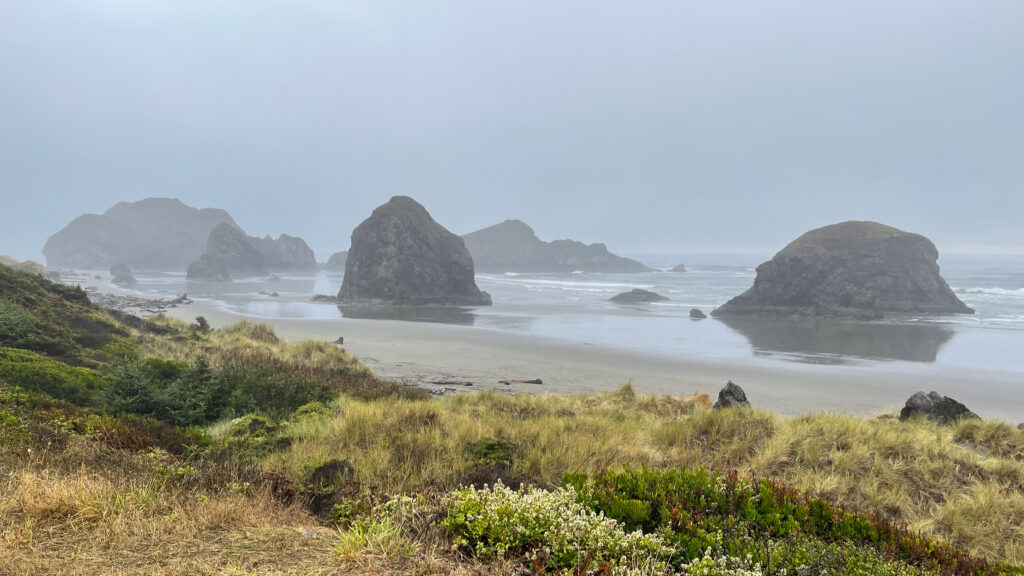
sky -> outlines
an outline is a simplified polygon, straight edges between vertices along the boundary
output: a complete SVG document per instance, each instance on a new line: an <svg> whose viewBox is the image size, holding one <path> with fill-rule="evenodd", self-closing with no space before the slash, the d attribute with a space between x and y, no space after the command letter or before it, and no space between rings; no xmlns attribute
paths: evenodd
<svg viewBox="0 0 1024 576"><path fill-rule="evenodd" d="M531 224L542 239L570 238L604 243L618 253L773 252L810 228L850 219L876 220L930 237L942 253L1024 253L1024 2L1012 0L693 1L689 0L517 2L343 0L0 0L0 253L39 260L45 239L82 213L101 213L118 201L173 196L192 206L225 208L250 235L290 233L305 238L320 259L348 246L352 229L392 195L409 195L421 202L441 224L460 235L514 217Z"/></svg>

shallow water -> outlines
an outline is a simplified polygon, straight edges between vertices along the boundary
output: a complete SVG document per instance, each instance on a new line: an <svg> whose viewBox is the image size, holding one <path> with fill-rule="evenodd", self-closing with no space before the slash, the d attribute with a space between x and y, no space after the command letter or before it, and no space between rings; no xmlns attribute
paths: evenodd
<svg viewBox="0 0 1024 576"><path fill-rule="evenodd" d="M478 285L492 294L494 306L477 308L401 308L390 310L344 307L309 301L314 294L337 294L343 275L323 272L306 275L284 274L276 282L262 278L239 279L227 284L186 281L183 273L139 274L135 291L161 297L186 292L232 313L255 318L364 318L447 323L619 347L679 357L797 363L821 365L926 364L974 369L990 369L1024 374L1024 278L1024 258L983 259L952 259L941 262L945 279L977 314L933 317L901 316L873 322L835 320L769 319L689 320L689 309L696 307L708 312L751 286L755 275L754 264L715 264L712 256L702 258L706 264L691 264L685 274L660 271L637 274L477 274ZM669 296L669 302L626 306L610 303L608 297L637 287ZM661 258L665 269L684 258ZM107 285L105 291L123 291Z"/></svg>

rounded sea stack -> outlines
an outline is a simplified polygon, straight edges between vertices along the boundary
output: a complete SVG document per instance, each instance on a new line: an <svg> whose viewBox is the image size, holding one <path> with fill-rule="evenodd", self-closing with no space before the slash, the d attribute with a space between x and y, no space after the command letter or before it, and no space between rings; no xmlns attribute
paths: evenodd
<svg viewBox="0 0 1024 576"><path fill-rule="evenodd" d="M848 221L812 230L799 237L768 261L759 265L753 287L712 312L712 316L826 316L877 319L889 313L933 314L974 313L955 294L939 273L937 249L928 238L875 222L863 221Z"/></svg>
<svg viewBox="0 0 1024 576"><path fill-rule="evenodd" d="M466 306L491 305L490 295L479 290L474 280L474 263L462 239L435 222L424 207L411 198L398 195L374 210L372 214L353 231L342 285L337 298L342 302L365 302L400 305L443 305Z"/></svg>

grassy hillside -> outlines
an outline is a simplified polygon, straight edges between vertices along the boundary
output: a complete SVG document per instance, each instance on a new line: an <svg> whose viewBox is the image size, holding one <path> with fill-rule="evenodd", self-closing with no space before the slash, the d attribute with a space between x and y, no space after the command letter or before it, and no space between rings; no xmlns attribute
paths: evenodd
<svg viewBox="0 0 1024 576"><path fill-rule="evenodd" d="M824 414L786 420L757 409L711 410L706 395L682 398L639 396L629 387L598 396L468 394L432 399L421 391L381 381L336 345L315 342L287 343L265 326L244 322L221 330L159 318L148 320L114 315L92 306L81 292L0 268L0 476L0 573L25 574L524 574L879 574L1024 574L1024 467L1024 433L1003 423L972 421L945 428L925 421L901 423L888 415L869 420Z"/></svg>

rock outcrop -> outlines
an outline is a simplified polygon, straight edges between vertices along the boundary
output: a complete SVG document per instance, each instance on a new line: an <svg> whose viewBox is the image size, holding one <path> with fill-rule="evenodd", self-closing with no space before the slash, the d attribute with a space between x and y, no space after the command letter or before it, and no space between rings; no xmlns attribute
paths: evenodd
<svg viewBox="0 0 1024 576"><path fill-rule="evenodd" d="M111 282L116 285L123 286L132 286L137 284L137 280L132 276L132 271L130 267L123 263L119 263L112 266L109 271L112 278Z"/></svg>
<svg viewBox="0 0 1024 576"><path fill-rule="evenodd" d="M263 255L253 245L250 238L237 228L226 224L221 224L210 233L206 251L199 259L191 264L187 271L187 278L194 280L226 281L231 279L231 273L252 276L268 274Z"/></svg>
<svg viewBox="0 0 1024 576"><path fill-rule="evenodd" d="M405 305L437 304L442 305L491 305L490 296L477 287L474 277L474 263L462 239L435 222L425 208L410 197L396 196L374 210L372 214L353 231L342 285L338 296L341 303L364 302Z"/></svg>
<svg viewBox="0 0 1024 576"><path fill-rule="evenodd" d="M118 203L101 215L87 214L80 216L49 238L43 249L48 266L59 268L106 268L117 263L124 263L135 268L181 270L203 253L209 233L219 224L237 225L226 211L218 209L197 209L186 205L174 198L149 198L141 201Z"/></svg>
<svg viewBox="0 0 1024 576"><path fill-rule="evenodd" d="M923 416L942 424L951 424L961 419L976 419L980 417L971 411L962 403L933 391L927 394L921 390L910 397L901 411L899 417L901 421L917 416Z"/></svg>
<svg viewBox="0 0 1024 576"><path fill-rule="evenodd" d="M348 250L333 253L329 258L325 266L326 270L333 272L344 272L348 255Z"/></svg>
<svg viewBox="0 0 1024 576"><path fill-rule="evenodd" d="M666 301L670 299L654 292L649 291L637 288L629 291L618 294L608 300L620 304L639 304Z"/></svg>
<svg viewBox="0 0 1024 576"><path fill-rule="evenodd" d="M466 247L472 256L477 271L496 272L571 272L576 271L618 273L644 272L651 270L639 262L610 253L604 244L596 243L588 245L572 240L556 240L548 243L540 240L528 225L518 220L508 220L498 224L464 235Z"/></svg>
<svg viewBox="0 0 1024 576"><path fill-rule="evenodd" d="M830 316L879 319L886 313L924 313L929 314L974 313L954 293L939 273L938 253L933 243L923 236L909 233L874 222L849 221L813 230L804 234L758 268L753 287L713 311L712 316L766 315L771 316Z"/></svg>
<svg viewBox="0 0 1024 576"><path fill-rule="evenodd" d="M719 391L717 402L712 406L715 410L737 406L750 407L750 404L742 388L729 380L725 386Z"/></svg>
<svg viewBox="0 0 1024 576"><path fill-rule="evenodd" d="M281 234L276 240L268 235L261 238L249 237L250 242L262 256L266 267L270 269L316 270L316 262L314 253L302 238Z"/></svg>
<svg viewBox="0 0 1024 576"><path fill-rule="evenodd" d="M689 313L689 318L696 320L701 320L707 317L704 312L697 308L692 308Z"/></svg>
<svg viewBox="0 0 1024 576"><path fill-rule="evenodd" d="M670 269L670 272L681 273L687 272L688 271L685 265L683 264L679 264Z"/></svg>

